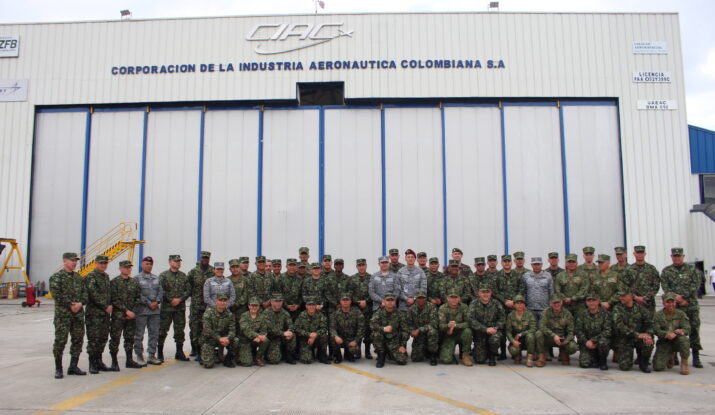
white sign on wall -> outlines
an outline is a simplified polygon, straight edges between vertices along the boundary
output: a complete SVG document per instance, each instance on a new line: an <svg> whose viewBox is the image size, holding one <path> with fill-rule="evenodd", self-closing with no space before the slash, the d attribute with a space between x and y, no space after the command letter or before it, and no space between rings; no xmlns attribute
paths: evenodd
<svg viewBox="0 0 715 415"><path fill-rule="evenodd" d="M635 41L632 45L632 50L634 54L667 54L667 42L657 41Z"/></svg>
<svg viewBox="0 0 715 415"><path fill-rule="evenodd" d="M649 71L640 71L636 72L633 72L633 82L638 83L670 83L672 78L671 72Z"/></svg>
<svg viewBox="0 0 715 415"><path fill-rule="evenodd" d="M638 100L637 105L638 110L678 110L678 105L676 100Z"/></svg>
<svg viewBox="0 0 715 415"><path fill-rule="evenodd" d="M19 40L19 36L15 35L8 36L0 36L0 57L19 57L19 47L20 43Z"/></svg>
<svg viewBox="0 0 715 415"><path fill-rule="evenodd" d="M21 101L27 101L28 80L0 80L0 102Z"/></svg>

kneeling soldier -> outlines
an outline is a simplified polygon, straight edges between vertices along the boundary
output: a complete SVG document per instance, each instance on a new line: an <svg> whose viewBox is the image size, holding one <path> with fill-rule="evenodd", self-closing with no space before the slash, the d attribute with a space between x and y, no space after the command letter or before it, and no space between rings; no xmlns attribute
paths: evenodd
<svg viewBox="0 0 715 415"><path fill-rule="evenodd" d="M654 314L654 331L658 338L656 345L656 351L653 366L656 371L662 371L667 367L672 368L675 353L680 353L680 374L685 375L689 374L688 360L690 356L690 344L688 336L690 332L690 323L688 317L684 311L676 308L676 295L672 293L666 293L663 297L664 308Z"/></svg>
<svg viewBox="0 0 715 415"><path fill-rule="evenodd" d="M530 311L526 310L525 298L518 294L513 300L515 309L507 317L505 325L505 334L509 342L509 351L516 364L521 363L521 350L527 350L527 356L526 367L533 367L536 352L537 334L541 336L537 329L537 322L535 316Z"/></svg>
<svg viewBox="0 0 715 415"><path fill-rule="evenodd" d="M269 342L266 357L269 364L278 364L283 357L283 349L285 352L285 358L286 362L293 365L296 363L293 357L293 353L296 346L296 339L293 330L293 322L288 312L283 307L283 299L281 293L274 293L271 298L270 303L270 307L264 310L262 314L266 320L268 337Z"/></svg>
<svg viewBox="0 0 715 415"><path fill-rule="evenodd" d="M579 364L581 368L599 367L602 370L608 370L607 361L607 356L610 350L611 320L609 313L601 308L598 296L594 293L589 293L586 297L586 303L587 309L576 322L575 332L578 340L579 350Z"/></svg>
<svg viewBox="0 0 715 415"><path fill-rule="evenodd" d="M330 320L330 341L334 354L333 358L335 363L341 363L343 359L343 348L346 361L353 362L360 352L360 347L365 331L365 322L363 314L358 308L351 307L351 297L349 293L342 293L340 300L340 308L334 312Z"/></svg>
<svg viewBox="0 0 715 415"><path fill-rule="evenodd" d="M396 298L394 294L390 292L384 295L383 300L384 307L379 309L374 312L371 322L371 326L373 334L373 345L377 354L376 368L383 368L387 354L400 365L405 365L408 358L406 348L406 344L409 338L409 329L403 319L401 312L396 309Z"/></svg>
<svg viewBox="0 0 715 415"><path fill-rule="evenodd" d="M488 366L496 366L496 358L499 353L499 348L503 338L503 331L505 318L504 309L500 302L492 298L492 293L491 284L484 282L480 287L478 293L478 300L472 302L469 307L469 319L474 339L474 349L473 354L476 362L482 364L488 359Z"/></svg>
<svg viewBox="0 0 715 415"><path fill-rule="evenodd" d="M297 336L298 346L300 350L300 362L306 364L311 364L316 356L321 363L329 364L326 353L328 338L327 320L323 313L318 312L315 298L310 297L306 299L306 310L300 313L295 322L295 332Z"/></svg>
<svg viewBox="0 0 715 415"><path fill-rule="evenodd" d="M226 348L227 354L223 361L223 365L230 368L235 367L234 359L235 360L237 344L236 333L236 325L234 315L227 309L229 301L229 295L226 293L220 293L216 296L214 308L210 308L204 313L202 318L203 326L202 332L201 361L205 368L209 369L214 367L216 355L216 348L221 347Z"/></svg>
<svg viewBox="0 0 715 415"><path fill-rule="evenodd" d="M456 345L459 344L461 350L462 362L465 366L473 366L469 353L471 348L472 338L472 332L470 328L469 315L469 309L466 304L461 303L459 292L453 289L447 293L447 303L440 306L438 314L440 332L442 335L442 344L440 348L440 363L447 364L457 363L454 353Z"/></svg>
<svg viewBox="0 0 715 415"><path fill-rule="evenodd" d="M421 289L416 292L415 302L408 310L407 317L410 333L413 338L411 356L412 362L418 362L423 361L425 357L429 358L430 365L435 366L438 360L439 339L437 306L432 303L427 301L427 293Z"/></svg>
<svg viewBox="0 0 715 415"><path fill-rule="evenodd" d="M239 319L239 334L238 345L239 361L241 365L247 367L252 365L254 361L259 366L264 366L264 357L268 346L267 327L265 319L260 311L261 303L257 297L251 297L248 302L248 311L242 313Z"/></svg>
<svg viewBox="0 0 715 415"><path fill-rule="evenodd" d="M636 350L637 360L640 370L646 373L650 373L649 362L653 350L652 323L648 309L635 302L632 292L624 288L618 291L620 302L614 306L612 313L612 327L614 348L620 370L626 371L631 370L633 363L633 351Z"/></svg>
<svg viewBox="0 0 715 415"><path fill-rule="evenodd" d="M559 347L559 359L563 365L570 365L570 355L574 353L578 350L578 346L574 341L574 319L571 313L563 307L562 297L558 294L552 294L550 301L550 307L544 311L539 323L539 329L543 335L539 338L540 342L536 347L541 351L551 347ZM541 353L539 359L539 366L545 364L545 358L544 353Z"/></svg>

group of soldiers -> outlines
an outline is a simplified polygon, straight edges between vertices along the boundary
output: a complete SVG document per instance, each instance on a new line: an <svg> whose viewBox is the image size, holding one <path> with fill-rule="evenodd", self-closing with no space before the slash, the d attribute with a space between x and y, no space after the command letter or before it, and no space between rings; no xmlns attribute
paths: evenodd
<svg viewBox="0 0 715 415"><path fill-rule="evenodd" d="M697 291L701 278L693 266L685 263L682 248L671 249L672 264L660 271L645 261L645 246L635 246L633 264L628 264L626 248L615 247L617 262L611 266L609 255L597 255L592 247L583 248L583 263L579 265L577 255L566 254L565 270L559 266L559 253L548 253L548 268L539 257L531 257L531 269L526 268L524 252L501 255L501 269L497 269L497 255L475 258L474 270L462 262L463 251L455 247L446 267L440 268L439 259L407 249L403 265L397 248L378 258L379 271L368 274L366 259L357 259L355 275L344 274L344 261L324 254L321 262L309 263L310 249L301 246L298 259L287 259L284 273L281 260L255 257L255 270L250 273L248 256L230 260L228 277L223 262L210 263L211 252L201 251L199 263L186 274L180 270L182 262L180 255L169 255L169 269L157 276L152 274L153 258L142 258L140 274L131 277L132 262L119 262L120 275L111 280L106 272L108 258L100 255L95 260L95 269L84 279L74 271L79 258L75 253L63 254L63 269L50 277L50 288L55 300L55 378L63 378L62 355L69 335L71 339L69 375L86 375L77 365L86 327L90 373L119 370L117 355L123 334L127 369L164 362L164 344L172 324L177 360L190 361L184 352L187 301L189 309L191 355L207 369L219 362L228 367L317 361L324 363L373 359L372 347L376 354L376 367L383 367L388 359L402 366L409 361L473 366L474 362L493 366L507 358L506 350L518 365L526 352L526 367L542 367L553 358L553 348L559 348L558 360L566 366L578 350L580 367L608 370L607 357L611 349L620 369L629 371L634 364L648 374L654 346L653 368L658 371L680 364L680 374L688 374L691 349L693 366L701 369ZM109 338L110 366L103 364L102 355ZM656 295L663 287L663 308L656 312ZM145 358L143 338L145 330L150 334ZM411 338L411 353L406 350Z"/></svg>

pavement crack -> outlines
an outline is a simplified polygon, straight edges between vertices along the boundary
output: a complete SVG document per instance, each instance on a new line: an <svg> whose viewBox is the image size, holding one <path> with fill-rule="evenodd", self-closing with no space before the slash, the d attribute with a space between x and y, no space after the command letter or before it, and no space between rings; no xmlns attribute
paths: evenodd
<svg viewBox="0 0 715 415"><path fill-rule="evenodd" d="M257 367L245 378L242 381L235 385L235 387L230 390L211 406L201 413L201 415L205 415L206 414L220 404L231 394L236 390L244 383L254 375L260 368Z"/></svg>
<svg viewBox="0 0 715 415"><path fill-rule="evenodd" d="M581 413L566 403L555 395L546 390L545 388L538 384L534 382L519 371L514 370L509 366L510 371L516 374L546 394L577 415L582 415Z"/></svg>

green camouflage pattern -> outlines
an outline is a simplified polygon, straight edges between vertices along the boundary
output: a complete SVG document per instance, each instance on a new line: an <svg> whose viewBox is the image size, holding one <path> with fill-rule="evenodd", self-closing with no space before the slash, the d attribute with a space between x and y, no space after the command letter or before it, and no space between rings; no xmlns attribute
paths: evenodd
<svg viewBox="0 0 715 415"><path fill-rule="evenodd" d="M392 312L388 312L385 308L380 308L374 312L372 319L370 323L373 335L373 345L377 353L385 353L400 364L405 364L408 359L407 353L400 353L399 348L404 346L406 349L407 342L410 336L408 324L404 321L403 313L395 308ZM392 332L387 333L382 330L388 326L392 326Z"/></svg>
<svg viewBox="0 0 715 415"><path fill-rule="evenodd" d="M203 365L207 368L214 367L216 356L215 348L221 346L219 339L223 337L228 337L230 344L225 348L235 355L237 348L237 336L236 321L234 315L227 309L220 313L216 308L210 308L202 315L202 331L201 348L200 352Z"/></svg>
<svg viewBox="0 0 715 415"><path fill-rule="evenodd" d="M413 337L411 355L411 360L414 362L424 361L426 357L426 352L433 354L437 354L439 347L439 324L438 309L435 305L428 301L422 309L416 302L409 308L406 315L407 323L410 333L414 330L419 330L419 334L415 337Z"/></svg>
<svg viewBox="0 0 715 415"><path fill-rule="evenodd" d="M79 273L61 270L51 276L49 282L50 290L55 302L54 322L55 336L53 347L53 354L56 360L61 358L69 336L71 340L70 353L71 357L78 357L81 352L85 333L85 316L84 309L80 309L77 313L72 313L70 309L72 302L78 302L86 305L88 301L87 290L82 278Z"/></svg>
<svg viewBox="0 0 715 415"><path fill-rule="evenodd" d="M635 302L631 308L619 303L613 307L611 312L612 326L612 337L613 349L617 352L619 368L622 370L631 370L634 358L633 353L635 349L640 356L650 359L653 350L653 346L645 346L642 340L638 338L639 334L646 333L652 336L653 334L652 322L649 311L644 307Z"/></svg>
<svg viewBox="0 0 715 415"><path fill-rule="evenodd" d="M102 354L108 341L109 336L110 316L105 310L111 304L110 281L109 275L105 272L101 272L95 269L87 275L84 279L88 298L88 302L85 310L85 320L87 339L87 345L86 350L88 355L92 356Z"/></svg>
<svg viewBox="0 0 715 415"><path fill-rule="evenodd" d="M294 335L290 340L286 340L283 334L286 331L293 331L293 322L289 313L283 309L276 311L269 307L262 312L266 325L269 342L266 352L266 361L271 364L278 364L283 357L281 348L285 348L286 353L293 353L296 347L296 336Z"/></svg>
<svg viewBox="0 0 715 415"><path fill-rule="evenodd" d="M439 352L439 359L442 364L453 364L455 348L458 344L463 352L471 350L472 335L469 318L469 309L467 305L463 303L458 304L457 308L451 308L449 304L445 303L439 307L438 314L439 331L442 337L442 342ZM448 323L453 320L456 324L452 334L447 334L449 330ZM458 276L463 279L462 275Z"/></svg>
<svg viewBox="0 0 715 415"><path fill-rule="evenodd" d="M689 303L684 306L676 305L677 308L684 311L688 317L690 328L689 341L690 339L690 347L694 350L702 350L699 332L701 323L699 312L698 296L697 295L701 280L700 272L693 266L689 264L685 264L677 266L671 264L663 269L661 276L662 285L664 292L678 294L682 296Z"/></svg>
<svg viewBox="0 0 715 415"><path fill-rule="evenodd" d="M653 320L654 333L659 337L656 343L656 352L653 361L653 367L655 371L663 371L667 366L667 362L672 353L679 353L681 358L687 360L690 355L690 342L688 339L691 327L687 314L683 310L675 309L672 315L667 315L663 309L655 313ZM673 339L669 340L664 337L668 334L677 329L684 330L684 335L678 335Z"/></svg>
<svg viewBox="0 0 715 415"><path fill-rule="evenodd" d="M598 358L598 354L607 355L610 349L610 344L612 323L610 314L599 306L599 308L594 314L587 310L576 320L575 329L575 334L578 340L579 352L579 365L583 368L587 368L592 366L592 362ZM590 340L598 346L593 350L587 348L586 343Z"/></svg>
<svg viewBox="0 0 715 415"><path fill-rule="evenodd" d="M519 354L521 350L527 350L528 354L536 355L537 332L539 337L542 334L538 331L537 322L534 314L527 310L525 310L520 318L514 309L506 318L504 332L509 343L509 350L511 357ZM511 344L518 337L520 344L518 348Z"/></svg>
<svg viewBox="0 0 715 415"><path fill-rule="evenodd" d="M131 277L125 278L118 276L110 281L111 302L113 307L111 319L109 349L111 353L117 353L122 336L124 339L124 348L127 353L131 355L134 346L134 342L136 327L136 318L128 319L125 313L127 311L134 311L141 300L141 289L138 281Z"/></svg>
<svg viewBox="0 0 715 415"><path fill-rule="evenodd" d="M470 325L474 339L474 357L477 362L482 362L486 360L488 351L495 355L498 354L498 349L504 335L505 314L504 307L497 299L491 298L486 304L479 299L474 300L469 307L469 319ZM486 330L491 327L495 328L499 331L492 335L487 334Z"/></svg>
<svg viewBox="0 0 715 415"><path fill-rule="evenodd" d="M245 367L252 366L256 357L264 358L268 345L268 341L257 343L252 340L261 335L267 335L267 324L265 318L259 310L256 318L252 318L249 311L245 311L239 318L238 337L238 354L239 364Z"/></svg>

